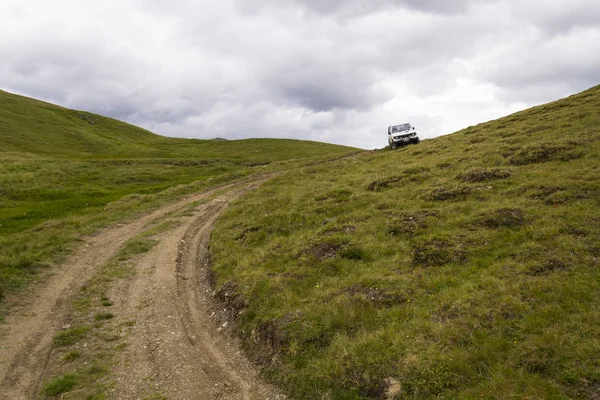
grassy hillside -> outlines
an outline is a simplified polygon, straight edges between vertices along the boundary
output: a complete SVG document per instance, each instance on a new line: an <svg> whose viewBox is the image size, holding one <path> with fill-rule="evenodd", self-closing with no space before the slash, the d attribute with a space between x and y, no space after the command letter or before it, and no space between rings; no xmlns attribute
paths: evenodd
<svg viewBox="0 0 600 400"><path fill-rule="evenodd" d="M30 277L37 267L51 263L56 254L64 252L65 246L81 234L92 231L103 224L122 218L177 196L236 178L260 172L289 168L299 164L336 157L357 150L351 148L307 141L264 139L225 141L166 138L116 120L81 111L71 110L36 100L0 91L0 299L4 290L17 286ZM119 214L107 206L118 201L130 205Z"/></svg>
<svg viewBox="0 0 600 400"><path fill-rule="evenodd" d="M214 160L225 160L237 164L264 164L269 162L345 153L352 149L346 147L315 142L284 139L254 139L230 141L169 138L157 135L138 127L116 120L82 111L72 110L37 100L5 92L0 90L0 147L3 153L24 152L55 158L109 159L180 158L191 158L203 161Z"/></svg>
<svg viewBox="0 0 600 400"><path fill-rule="evenodd" d="M298 399L358 399L381 398L414 399L452 398L469 399L591 399L600 397L600 153L600 85L575 96L395 151L384 150L322 166L310 167L277 178L231 207L219 221L213 236L212 249L218 294L238 317L237 328L250 354L265 367L265 374Z"/></svg>

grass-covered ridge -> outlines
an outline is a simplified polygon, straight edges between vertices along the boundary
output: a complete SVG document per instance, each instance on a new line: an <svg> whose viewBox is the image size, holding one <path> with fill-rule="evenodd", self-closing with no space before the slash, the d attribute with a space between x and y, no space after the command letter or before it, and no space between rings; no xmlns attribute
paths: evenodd
<svg viewBox="0 0 600 400"><path fill-rule="evenodd" d="M265 366L265 373L297 399L360 399L384 397L402 399L452 398L471 399L490 398L581 399L596 398L600 392L600 150L600 85L579 94L396 151L383 151L293 172L269 182L228 209L213 233L212 252L218 292L238 316L238 329L250 354Z"/></svg>
<svg viewBox="0 0 600 400"><path fill-rule="evenodd" d="M252 166L286 160L336 154L348 153L351 148L317 142L286 139L251 139L230 141L222 140L182 139L164 137L135 126L110 118L82 111L68 109L52 104L6 92L0 90L0 148L3 154L15 153L27 153L56 158L95 160L93 159L154 159L154 164L160 163L167 159L191 159L201 163L226 160L237 165Z"/></svg>
<svg viewBox="0 0 600 400"><path fill-rule="evenodd" d="M122 122L82 111L72 110L36 100L0 91L0 299L6 290L18 286L29 278L39 266L50 264L73 240L109 222L113 222L190 192L199 190L254 173L291 168L296 165L338 157L357 150L346 147L308 141L273 139L254 139L231 141L166 138Z"/></svg>

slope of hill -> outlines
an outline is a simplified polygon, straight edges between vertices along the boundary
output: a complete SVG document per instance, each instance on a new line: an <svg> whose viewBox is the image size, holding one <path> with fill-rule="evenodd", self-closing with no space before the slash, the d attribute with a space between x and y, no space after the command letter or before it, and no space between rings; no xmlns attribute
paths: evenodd
<svg viewBox="0 0 600 400"><path fill-rule="evenodd" d="M255 139L227 141L166 138L120 121L81 111L71 110L36 100L0 91L0 299L4 289L17 286L39 266L48 264L53 256L84 231L89 232L101 225L181 195L254 173L274 171L305 163L334 158L357 150L352 148L308 141L272 139ZM108 205L117 201L129 204L128 211L117 212ZM64 223L65 218L71 220L69 224Z"/></svg>
<svg viewBox="0 0 600 400"><path fill-rule="evenodd" d="M247 350L263 366L266 376L285 387L294 398L369 399L486 398L587 399L600 398L600 136L600 85L576 95L396 151L381 151L323 166L310 167L276 178L228 209L216 226L211 247L218 294L230 307Z"/></svg>
<svg viewBox="0 0 600 400"><path fill-rule="evenodd" d="M20 153L24 152L53 157L82 158L86 159L117 158L191 158L205 160L228 160L235 163L263 163L309 157L337 155L347 153L353 149L347 147L315 142L285 139L255 139L228 141L222 140L179 139L160 136L138 127L113 119L89 113L84 111L72 110L37 100L5 92L0 90L0 147L4 153L16 152Z"/></svg>

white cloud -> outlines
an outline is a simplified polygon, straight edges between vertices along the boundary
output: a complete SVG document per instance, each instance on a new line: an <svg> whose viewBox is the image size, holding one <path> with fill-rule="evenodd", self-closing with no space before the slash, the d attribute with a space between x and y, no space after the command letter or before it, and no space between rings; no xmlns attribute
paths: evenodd
<svg viewBox="0 0 600 400"><path fill-rule="evenodd" d="M199 0L142 0L90 2L59 0L50 3L39 0L5 0L0 6L0 88L123 119L165 135L206 138L283 137L325 141L368 148L385 146L387 125L412 121L425 137L433 137L585 89L600 82L600 36L599 3L585 0L562 0L549 3L538 0L484 1L348 0Z"/></svg>

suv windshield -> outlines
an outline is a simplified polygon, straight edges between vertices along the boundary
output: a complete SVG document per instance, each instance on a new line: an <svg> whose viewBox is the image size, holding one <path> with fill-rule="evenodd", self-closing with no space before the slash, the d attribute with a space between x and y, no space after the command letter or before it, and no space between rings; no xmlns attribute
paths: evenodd
<svg viewBox="0 0 600 400"><path fill-rule="evenodd" d="M404 123L406 124L395 125L397 126L392 126L392 130L391 128L392 133L402 132L410 129L411 128L409 123Z"/></svg>

